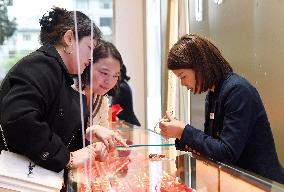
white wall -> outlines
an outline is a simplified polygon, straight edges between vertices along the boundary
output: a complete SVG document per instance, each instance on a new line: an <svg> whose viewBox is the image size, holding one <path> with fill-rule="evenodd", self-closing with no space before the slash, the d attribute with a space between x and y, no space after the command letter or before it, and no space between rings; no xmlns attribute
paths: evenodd
<svg viewBox="0 0 284 192"><path fill-rule="evenodd" d="M145 128L146 99L145 70L145 64L146 60L144 59L145 51L145 39L144 32L145 34L144 23L144 9L145 5L143 0L114 0L114 15L113 42L117 47L121 54L128 71L128 74L131 78L129 82L133 93L133 97L134 111L141 124L142 128Z"/></svg>

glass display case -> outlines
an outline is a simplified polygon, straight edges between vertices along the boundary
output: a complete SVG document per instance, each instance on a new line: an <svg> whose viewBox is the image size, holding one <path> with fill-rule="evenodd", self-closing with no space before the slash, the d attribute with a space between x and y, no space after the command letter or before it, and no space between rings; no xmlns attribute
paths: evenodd
<svg viewBox="0 0 284 192"><path fill-rule="evenodd" d="M125 148L118 146L116 150L110 154L105 162L92 161L77 169L69 172L68 177L67 191L72 192L96 192L101 191L138 192L153 191L170 192L177 191L181 192L202 191L216 192L235 191L257 192L268 191L284 191L284 185L268 180L247 172L219 162L216 162L188 152L179 151L175 149L174 140L168 140L151 130L138 128L121 128L122 135L126 138L130 148Z"/></svg>

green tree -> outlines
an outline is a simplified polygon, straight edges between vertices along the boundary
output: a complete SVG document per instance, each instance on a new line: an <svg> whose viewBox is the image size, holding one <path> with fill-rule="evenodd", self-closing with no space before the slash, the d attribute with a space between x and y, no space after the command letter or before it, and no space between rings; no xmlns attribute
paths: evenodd
<svg viewBox="0 0 284 192"><path fill-rule="evenodd" d="M16 19L14 18L10 20L9 20L7 11L7 7L12 5L13 4L13 0L0 0L0 45L4 45L3 44L5 40L5 39L11 37L15 31L17 26L16 21Z"/></svg>

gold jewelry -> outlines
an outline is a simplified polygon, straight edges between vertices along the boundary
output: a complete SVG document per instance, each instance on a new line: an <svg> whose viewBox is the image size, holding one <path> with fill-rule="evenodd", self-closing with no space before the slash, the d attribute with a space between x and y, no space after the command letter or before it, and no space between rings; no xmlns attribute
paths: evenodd
<svg viewBox="0 0 284 192"><path fill-rule="evenodd" d="M159 160L165 158L165 155L161 154L149 154L149 159Z"/></svg>
<svg viewBox="0 0 284 192"><path fill-rule="evenodd" d="M63 48L63 49L65 53L70 55L71 53L72 55L72 48L71 50L72 44L69 46L67 46ZM70 50L67 50L67 48L70 48Z"/></svg>

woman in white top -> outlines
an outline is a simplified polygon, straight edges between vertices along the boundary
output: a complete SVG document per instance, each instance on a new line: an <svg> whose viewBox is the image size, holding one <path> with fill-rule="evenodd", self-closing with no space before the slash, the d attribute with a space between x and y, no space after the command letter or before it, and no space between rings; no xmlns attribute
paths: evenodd
<svg viewBox="0 0 284 192"><path fill-rule="evenodd" d="M84 71L81 77L82 81L82 88L87 98L87 104L92 117L89 121L89 124L95 125L98 127L109 127L108 119L109 101L106 94L109 92L115 92L120 75L121 67L123 63L122 58L119 52L113 44L109 42L103 41L93 50L93 63L92 67L89 65ZM92 78L91 75L91 70L92 68Z"/></svg>

